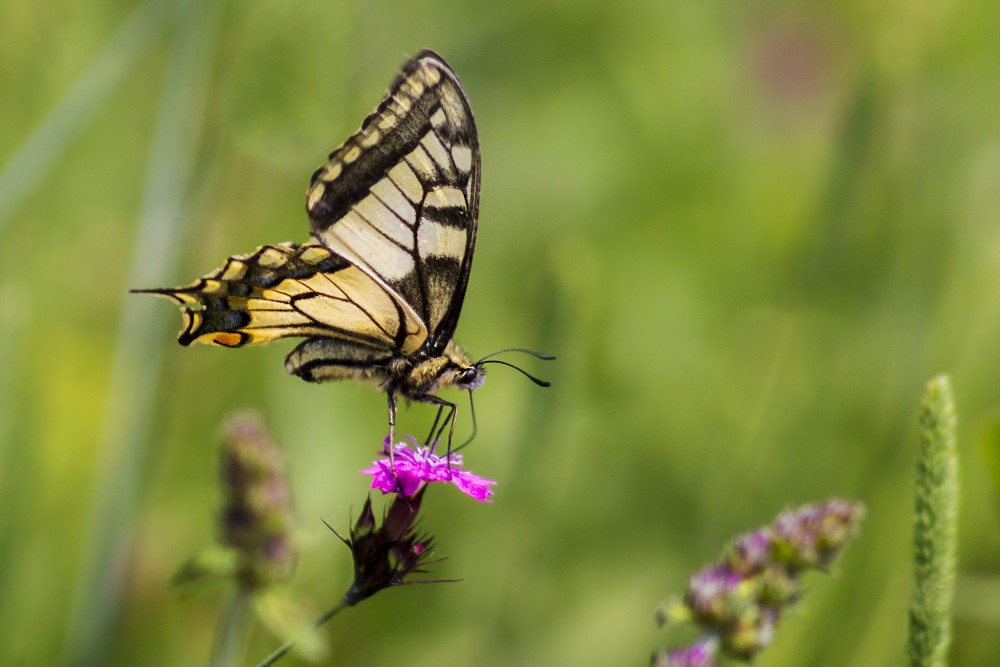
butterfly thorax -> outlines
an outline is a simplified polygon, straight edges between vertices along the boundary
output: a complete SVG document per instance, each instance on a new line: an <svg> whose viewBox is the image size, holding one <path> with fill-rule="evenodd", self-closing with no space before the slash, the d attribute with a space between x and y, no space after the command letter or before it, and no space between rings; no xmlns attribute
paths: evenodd
<svg viewBox="0 0 1000 667"><path fill-rule="evenodd" d="M402 396L410 400L423 401L429 396L436 395L441 389L452 388L471 390L478 388L485 379L485 371L482 367L472 364L465 352L451 341L440 356L401 356L394 359L387 370L386 379L379 388L384 391Z"/></svg>

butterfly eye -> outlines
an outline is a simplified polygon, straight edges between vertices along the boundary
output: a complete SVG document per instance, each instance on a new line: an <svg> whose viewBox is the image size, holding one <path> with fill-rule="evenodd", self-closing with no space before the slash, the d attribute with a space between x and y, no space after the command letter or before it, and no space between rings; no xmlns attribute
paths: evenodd
<svg viewBox="0 0 1000 667"><path fill-rule="evenodd" d="M471 367L463 370L459 375L457 384L466 389L475 389L481 384L484 376L482 369L475 367Z"/></svg>

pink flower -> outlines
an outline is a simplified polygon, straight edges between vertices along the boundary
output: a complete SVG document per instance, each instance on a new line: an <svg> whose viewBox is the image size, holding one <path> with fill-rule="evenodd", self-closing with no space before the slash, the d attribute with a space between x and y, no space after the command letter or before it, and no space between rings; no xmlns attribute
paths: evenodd
<svg viewBox="0 0 1000 667"><path fill-rule="evenodd" d="M456 486L460 491L481 502L488 502L493 492L490 488L495 482L462 470L462 456L452 451L446 458L435 454L432 447L418 446L414 438L406 437L409 444L401 442L391 447L392 457L390 459L390 443L386 437L384 458L377 459L371 467L361 471L362 474L374 476L371 488L380 490L383 494L398 493L406 497L412 496L425 484L431 482L448 482Z"/></svg>
<svg viewBox="0 0 1000 667"><path fill-rule="evenodd" d="M691 646L660 653L654 656L651 663L652 667L715 667L717 663L715 657L718 652L719 639L713 636L709 636L698 641Z"/></svg>

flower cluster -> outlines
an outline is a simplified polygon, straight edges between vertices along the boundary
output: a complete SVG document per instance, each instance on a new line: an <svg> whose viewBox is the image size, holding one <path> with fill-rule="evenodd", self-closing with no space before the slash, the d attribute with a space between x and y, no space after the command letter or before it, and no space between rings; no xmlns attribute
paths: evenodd
<svg viewBox="0 0 1000 667"><path fill-rule="evenodd" d="M433 537L418 534L415 527L423 496L428 484L436 482L452 484L464 493L481 502L489 502L494 482L462 470L462 457L453 452L443 457L435 454L432 447L419 446L412 436L393 446L386 438L382 457L361 473L373 476L372 488L380 490L383 494L396 493L396 497L390 505L380 526L376 525L370 499L366 503L348 538L338 536L351 550L354 563L355 576L353 584L345 595L346 605L351 606L387 587L401 585L409 574L423 571L433 544Z"/></svg>
<svg viewBox="0 0 1000 667"><path fill-rule="evenodd" d="M691 646L660 653L653 656L651 663L652 667L716 667L715 655L718 651L718 640L713 637L709 637L692 644Z"/></svg>
<svg viewBox="0 0 1000 667"><path fill-rule="evenodd" d="M257 416L248 411L233 416L225 426L220 452L220 469L219 478L222 501L217 517L218 540L216 544L201 551L185 563L174 577L174 584L183 584L209 577L233 578L244 591L257 592L288 582L294 568L294 551L292 541L292 505L281 452Z"/></svg>
<svg viewBox="0 0 1000 667"><path fill-rule="evenodd" d="M353 606L384 589L409 583L431 583L431 581L406 581L408 575L424 572L433 548L434 537L417 532L417 519L426 488L432 482L452 483L467 495L485 503L493 493L488 487L496 483L461 470L463 460L455 452L443 457L435 455L432 447L419 447L413 438L405 438L406 442L392 446L388 437L384 443L384 457L362 472L373 477L372 488L396 495L388 508L380 525L376 521L370 497L366 500L361 513L346 538L330 528L351 551L354 567L354 580L340 601L305 629L299 623L283 635L291 638L259 664L263 667L274 663L290 651L296 649L308 657L309 653L302 650L301 643L314 639L306 630L315 630L343 609Z"/></svg>
<svg viewBox="0 0 1000 667"><path fill-rule="evenodd" d="M719 654L742 660L750 660L771 643L782 612L796 602L802 594L801 575L809 569L826 570L856 533L864 514L864 507L859 503L836 499L821 504L807 505L781 513L771 525L738 537L729 547L723 559L703 569L690 578L684 598L670 601L657 611L657 620L661 626L670 623L691 623L702 631L701 638L691 646L659 653L653 656L653 667L714 667Z"/></svg>
<svg viewBox="0 0 1000 667"><path fill-rule="evenodd" d="M236 583L238 592L234 601L244 595L258 620L279 638L295 637L295 651L305 658L314 661L322 658L327 652L326 641L311 624L309 606L298 598L287 585L295 565L292 503L282 453L258 416L251 412L242 412L230 418L224 427L219 459L220 467L219 479L222 501L217 517L218 541L201 550L185 562L174 576L173 583L177 585L205 584L211 579L230 579ZM241 604L233 602L222 627L234 628L232 619L239 617ZM221 659L213 659L213 664L221 663ZM227 643L220 640L219 649Z"/></svg>
<svg viewBox="0 0 1000 667"><path fill-rule="evenodd" d="M223 500L218 522L221 542L239 553L240 563L237 576L249 588L288 580L294 566L294 555L291 540L291 501L282 454L258 418L249 412L235 415L228 423L220 457L220 478Z"/></svg>
<svg viewBox="0 0 1000 667"><path fill-rule="evenodd" d="M403 584L405 577L413 573L425 572L422 568L433 547L433 537L416 533L415 524L422 500L424 489L420 489L414 496L408 497L399 494L388 509L381 526L377 526L370 499L366 501L361 514L351 530L349 539L338 535L351 551L354 564L354 581L344 597L346 604L352 606L385 588Z"/></svg>

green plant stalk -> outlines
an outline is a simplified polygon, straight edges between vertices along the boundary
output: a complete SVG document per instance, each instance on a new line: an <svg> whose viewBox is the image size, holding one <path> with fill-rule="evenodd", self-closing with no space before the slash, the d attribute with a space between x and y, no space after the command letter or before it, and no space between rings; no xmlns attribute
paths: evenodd
<svg viewBox="0 0 1000 667"><path fill-rule="evenodd" d="M53 108L35 131L28 137L0 171L0 229L38 187L45 182L45 177L66 153L101 108L153 46L157 44L161 35L170 24L168 13L173 3L163 0L148 0L136 8L120 30L93 60L72 87Z"/></svg>
<svg viewBox="0 0 1000 667"><path fill-rule="evenodd" d="M952 390L947 376L941 375L930 381L921 406L921 445L917 468L915 499L915 532L914 541L915 577L909 617L908 648L910 663L913 667L945 667L951 638L951 613L954 596L957 553L956 540L959 498L958 461L956 439L956 415Z"/></svg>
<svg viewBox="0 0 1000 667"><path fill-rule="evenodd" d="M98 452L93 494L87 514L87 542L70 604L63 663L72 667L109 663L124 582L122 575L128 560L138 496L142 489L143 464L149 440L148 431L155 405L155 379L159 371L159 340L152 332L157 330L159 315L142 303L123 305ZM140 220L127 286L157 284L173 264L181 232L202 129L223 0L197 3L188 0L169 4L175 15L171 51L164 79L147 169Z"/></svg>
<svg viewBox="0 0 1000 667"><path fill-rule="evenodd" d="M257 667L269 667L274 664L291 650L295 640L289 640L257 664ZM347 597L345 596L332 607L330 608L317 618L313 625L318 628L324 624L338 613L349 606Z"/></svg>
<svg viewBox="0 0 1000 667"><path fill-rule="evenodd" d="M224 612L216 635L211 664L215 667L235 667L243 663L241 656L241 649L250 617L249 612L251 608L251 592L241 587L235 591Z"/></svg>

